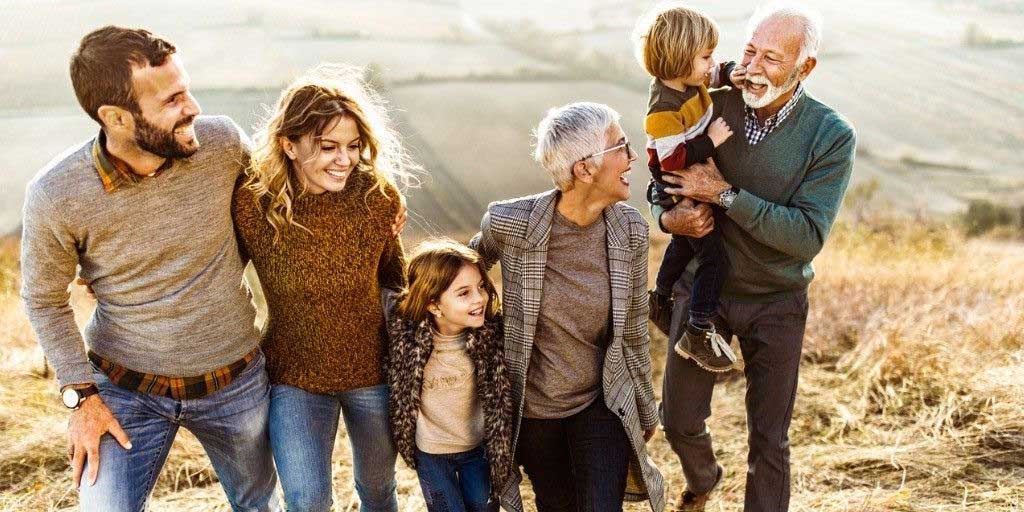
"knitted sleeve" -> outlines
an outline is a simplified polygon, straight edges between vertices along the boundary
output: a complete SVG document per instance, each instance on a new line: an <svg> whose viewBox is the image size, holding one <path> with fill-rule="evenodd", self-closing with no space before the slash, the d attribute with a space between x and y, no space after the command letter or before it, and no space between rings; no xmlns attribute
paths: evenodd
<svg viewBox="0 0 1024 512"><path fill-rule="evenodd" d="M380 286L393 289L404 289L407 283L406 274L406 263L403 244L400 235L392 238L386 245L381 257L378 268L378 277ZM393 186L385 183L384 187L389 198L393 198L390 211L393 215L397 214L401 201L400 192Z"/></svg>
<svg viewBox="0 0 1024 512"><path fill-rule="evenodd" d="M707 87L713 88L730 87L733 85L729 77L736 65L736 61L730 61L721 63L713 68L710 73L708 79Z"/></svg>
<svg viewBox="0 0 1024 512"><path fill-rule="evenodd" d="M681 170L695 163L707 160L715 148L710 138L701 132L700 126L706 109L700 107L701 96L696 93L680 105L676 105L671 102L658 102L653 105L645 119L645 131L649 139L648 150L649 161L657 160L662 171L669 172Z"/></svg>
<svg viewBox="0 0 1024 512"><path fill-rule="evenodd" d="M29 320L47 359L53 366L60 386L94 382L82 335L77 326L69 300L68 286L75 278L76 268L79 263L78 241L68 229L63 221L62 208L49 199L43 186L34 181L28 188L24 208L21 252L22 272L21 294Z"/></svg>
<svg viewBox="0 0 1024 512"><path fill-rule="evenodd" d="M381 287L393 289L403 289L406 285L406 264L403 245L400 236L392 239L387 246L382 254L379 269L379 283Z"/></svg>
<svg viewBox="0 0 1024 512"><path fill-rule="evenodd" d="M757 241L776 250L804 261L811 261L822 249L837 215L851 176L856 152L856 136L852 126L836 115L821 124L833 126L834 140L823 139L822 153L809 167L802 181L790 199L784 204L774 203L756 196L747 190L741 190L726 214Z"/></svg>
<svg viewBox="0 0 1024 512"><path fill-rule="evenodd" d="M243 175L239 177L236 183L232 200L232 216L237 243L243 266L251 260L250 241L246 238L252 232L248 229L252 219L253 210L258 210L257 206L251 192L243 186L247 176Z"/></svg>

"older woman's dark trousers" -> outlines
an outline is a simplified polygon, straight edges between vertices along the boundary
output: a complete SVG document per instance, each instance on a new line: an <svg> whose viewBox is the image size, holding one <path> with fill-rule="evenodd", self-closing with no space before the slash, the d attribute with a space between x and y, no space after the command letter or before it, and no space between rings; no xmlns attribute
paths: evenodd
<svg viewBox="0 0 1024 512"><path fill-rule="evenodd" d="M522 466L530 480L535 494L538 512L617 512L622 510L631 448L621 420L605 406L603 399L600 395L594 402L581 412L563 419L522 419L517 447L516 460Z"/></svg>
<svg viewBox="0 0 1024 512"><path fill-rule="evenodd" d="M799 364L808 308L806 292L765 303L747 303L730 300L720 300L718 312L725 323L723 335L729 340L734 333L739 339L747 385L745 399L748 435L748 456L744 512L778 512L788 510L790 495L790 454L788 434L797 387ZM715 483L717 468L711 436L704 421L712 414L710 405L716 375L702 370L691 361L675 355L669 341L661 414L667 440L679 458L689 489L696 494L706 493ZM676 339L685 325L689 292L682 286L678 286L670 340Z"/></svg>

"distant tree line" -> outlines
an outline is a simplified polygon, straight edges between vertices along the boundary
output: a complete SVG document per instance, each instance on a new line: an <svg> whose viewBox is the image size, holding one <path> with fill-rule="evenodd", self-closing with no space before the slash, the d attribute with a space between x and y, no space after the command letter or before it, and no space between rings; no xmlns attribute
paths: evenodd
<svg viewBox="0 0 1024 512"><path fill-rule="evenodd" d="M962 215L961 219L967 236L977 236L996 231L1001 231L1024 235L1024 205L1018 206L1013 206L997 203L987 199L974 199L969 201L967 209Z"/></svg>

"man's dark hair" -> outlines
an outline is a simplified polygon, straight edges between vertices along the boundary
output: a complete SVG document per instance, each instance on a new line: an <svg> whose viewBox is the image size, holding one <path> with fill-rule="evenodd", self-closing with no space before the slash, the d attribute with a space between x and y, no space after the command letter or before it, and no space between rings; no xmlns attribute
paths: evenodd
<svg viewBox="0 0 1024 512"><path fill-rule="evenodd" d="M70 60L70 74L73 87L80 104L87 114L102 125L97 110L104 105L118 106L137 114L140 110L132 85L132 67L161 66L176 50L174 45L144 29L133 29L110 25L96 30L83 37L77 50Z"/></svg>

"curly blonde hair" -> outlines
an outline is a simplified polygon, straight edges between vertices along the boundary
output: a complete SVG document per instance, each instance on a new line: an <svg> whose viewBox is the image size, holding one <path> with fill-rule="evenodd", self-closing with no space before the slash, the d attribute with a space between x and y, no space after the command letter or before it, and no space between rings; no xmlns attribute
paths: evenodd
<svg viewBox="0 0 1024 512"><path fill-rule="evenodd" d="M355 171L373 176L374 182L366 197L377 191L387 197L389 188L402 191L418 183L418 175L424 171L406 152L396 130L392 127L382 98L365 83L363 68L337 64L321 64L298 77L282 91L276 106L263 121L254 138L255 145L244 186L253 192L257 202L264 207L267 220L274 229L274 244L278 241L282 232L291 226L306 229L293 219L292 202L306 191L302 181L298 179L283 146L284 138L294 143L307 136L319 137L340 118L347 117L354 121L360 135L360 155Z"/></svg>

